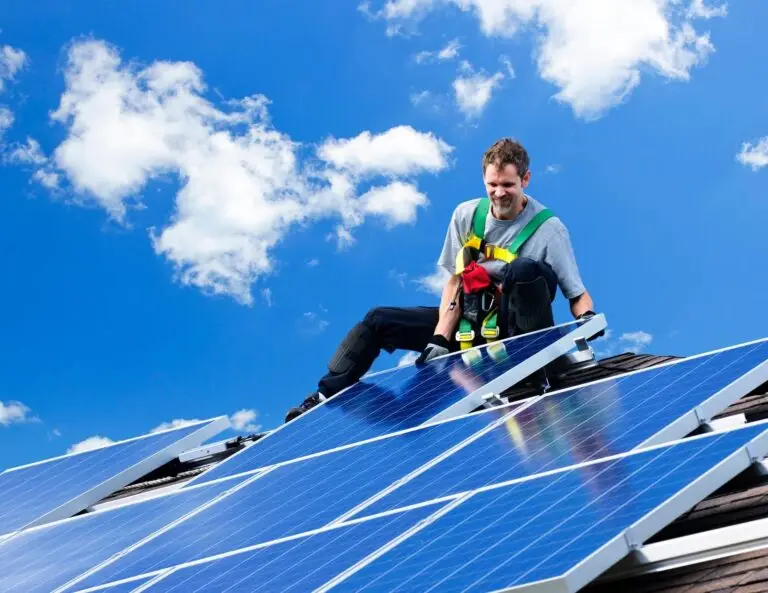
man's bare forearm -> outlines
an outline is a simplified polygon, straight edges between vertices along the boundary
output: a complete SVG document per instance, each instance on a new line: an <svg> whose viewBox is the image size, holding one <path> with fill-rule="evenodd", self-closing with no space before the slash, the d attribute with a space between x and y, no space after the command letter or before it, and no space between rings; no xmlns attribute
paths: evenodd
<svg viewBox="0 0 768 593"><path fill-rule="evenodd" d="M434 333L441 335L450 341L450 338L461 316L461 310L459 305L458 292L460 288L460 283L461 277L458 275L451 275L443 289L439 310L439 319ZM451 308L451 303L455 303L455 307Z"/></svg>
<svg viewBox="0 0 768 593"><path fill-rule="evenodd" d="M593 303L589 293L585 291L582 295L570 300L570 308L574 318L577 318L585 312L593 310Z"/></svg>

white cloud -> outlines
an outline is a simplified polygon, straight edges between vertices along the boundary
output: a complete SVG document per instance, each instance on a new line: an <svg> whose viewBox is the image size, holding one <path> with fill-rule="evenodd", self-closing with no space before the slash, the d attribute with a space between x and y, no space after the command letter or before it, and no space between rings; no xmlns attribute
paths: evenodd
<svg viewBox="0 0 768 593"><path fill-rule="evenodd" d="M604 337L594 343L593 347L598 357L608 357L623 352L628 352L641 353L653 340L653 336L647 332L641 330L630 332L624 332L617 338L613 338L613 330L607 329Z"/></svg>
<svg viewBox="0 0 768 593"><path fill-rule="evenodd" d="M430 62L435 60L440 61L446 61L451 60L457 57L462 46L457 39L454 39L441 49L436 51L420 51L414 58L415 62L421 64Z"/></svg>
<svg viewBox="0 0 768 593"><path fill-rule="evenodd" d="M727 16L727 4L722 4L718 6L714 6L710 7L705 4L705 0L693 0L690 5L688 11L688 15L692 18L701 18L708 19L718 17L723 17Z"/></svg>
<svg viewBox="0 0 768 593"><path fill-rule="evenodd" d="M9 128L10 128L14 121L14 118L12 113L7 107L0 105L0 139L2 139L2 134Z"/></svg>
<svg viewBox="0 0 768 593"><path fill-rule="evenodd" d="M413 364L419 356L419 353L413 351L409 351L400 358L397 365L399 367L407 366Z"/></svg>
<svg viewBox="0 0 768 593"><path fill-rule="evenodd" d="M749 166L755 171L763 167L768 166L768 136L760 139L757 144L747 143L742 144L741 150L737 156L737 160L744 165Z"/></svg>
<svg viewBox="0 0 768 593"><path fill-rule="evenodd" d="M50 190L57 189L60 183L60 175L54 171L50 159L44 154L38 141L28 136L25 144L16 144L8 150L4 160L9 163L33 168L32 179Z"/></svg>
<svg viewBox="0 0 768 593"><path fill-rule="evenodd" d="M187 426L201 422L201 420L197 419L186 419L181 418L177 419L174 419L168 422L164 422L158 425L149 431L150 434L163 431L182 428Z"/></svg>
<svg viewBox="0 0 768 593"><path fill-rule="evenodd" d="M467 74L458 76L453 83L453 88L456 102L460 111L468 117L478 117L484 110L491 98L493 91L498 88L505 75L500 72L490 75L483 72L476 73L465 63L464 71L469 70Z"/></svg>
<svg viewBox="0 0 768 593"><path fill-rule="evenodd" d="M96 449L102 448L115 442L111 438L96 435L87 438L71 446L67 451L67 453L80 453Z"/></svg>
<svg viewBox="0 0 768 593"><path fill-rule="evenodd" d="M16 74L22 69L27 62L28 58L24 51L12 47L4 44L0 49L0 93L4 90L5 81L9 81L14 79Z"/></svg>
<svg viewBox="0 0 768 593"><path fill-rule="evenodd" d="M309 267L314 267L318 266L320 262L319 259L315 258L312 258L306 262L306 265Z"/></svg>
<svg viewBox="0 0 768 593"><path fill-rule="evenodd" d="M638 353L640 352L651 343L653 339L652 335L644 331L640 330L641 331L628 332L624 333L620 336L619 340L624 347L629 350Z"/></svg>
<svg viewBox="0 0 768 593"><path fill-rule="evenodd" d="M22 423L36 421L37 419L31 415L31 411L30 408L20 401L9 401L5 403L0 399L0 426L8 426L12 424Z"/></svg>
<svg viewBox="0 0 768 593"><path fill-rule="evenodd" d="M305 312L299 322L300 324L300 331L307 335L313 336L318 335L324 332L330 324L327 320L320 318L316 312Z"/></svg>
<svg viewBox="0 0 768 593"><path fill-rule="evenodd" d="M261 425L253 423L259 414L254 409L241 409L230 416L230 421L232 428L238 431L253 432L259 432Z"/></svg>
<svg viewBox="0 0 768 593"><path fill-rule="evenodd" d="M419 285L419 289L439 297L441 297L443 289L450 275L446 270L441 267L437 266L435 270L432 274L418 278L415 282Z"/></svg>
<svg viewBox="0 0 768 593"><path fill-rule="evenodd" d="M409 126L398 126L376 136L367 130L352 139L327 139L318 150L319 157L341 170L360 177L372 175L408 176L424 172L436 173L445 169L448 165L448 156L453 148L430 133L422 133Z"/></svg>
<svg viewBox="0 0 768 593"><path fill-rule="evenodd" d="M390 225L413 223L417 216L417 209L428 204L427 196L419 191L411 184L398 181L382 187L374 187L363 195L360 199L363 205L363 210L368 213L382 215L385 220L389 221Z"/></svg>
<svg viewBox="0 0 768 593"><path fill-rule="evenodd" d="M334 232L327 234L326 239L330 241L335 239L338 251L344 250L350 247L356 243L356 239L352 235L348 229L343 226L339 225L332 231Z"/></svg>
<svg viewBox="0 0 768 593"><path fill-rule="evenodd" d="M373 209L370 200L361 200L357 188L362 179L380 175L398 177L444 170L452 147L433 135L402 125L378 134L367 131L351 139L329 139L316 149L318 158L301 158L309 152L271 125L267 109L269 100L258 95L217 105L206 99L202 72L193 63L157 61L143 68L122 62L116 49L98 40L76 43L70 49L65 70L66 89L51 119L65 126L69 135L52 153L49 166L37 179L47 185L60 185L66 180L83 201L92 201L104 208L113 219L124 224L130 208L151 206L142 202L141 192L152 179L173 177L181 183L171 221L163 228L149 230L154 250L175 266L177 280L210 293L228 295L245 304L252 304L251 284L273 269L273 249L292 228L324 217L341 218L340 242L371 213L397 224L389 216L402 216L402 209Z"/></svg>
<svg viewBox="0 0 768 593"><path fill-rule="evenodd" d="M608 109L623 102L640 82L641 70L651 70L672 80L688 80L691 69L704 63L714 49L707 34L699 34L692 25L695 18L725 16L724 8L710 9L700 0L573 0L565 2L560 0L389 0L376 15L389 20L390 27L398 21L414 21L440 6L452 4L478 18L481 31L488 37L511 38L523 30L531 32L536 44L535 58L541 77L559 88L554 98L570 105L576 115L586 119L598 118Z"/></svg>
<svg viewBox="0 0 768 593"><path fill-rule="evenodd" d="M268 307L272 307L273 306L273 302L272 291L270 288L265 288L260 291L265 302Z"/></svg>
<svg viewBox="0 0 768 593"><path fill-rule="evenodd" d="M426 100L430 98L431 94L430 91L424 90L417 93L413 93L409 96L413 105L418 105Z"/></svg>

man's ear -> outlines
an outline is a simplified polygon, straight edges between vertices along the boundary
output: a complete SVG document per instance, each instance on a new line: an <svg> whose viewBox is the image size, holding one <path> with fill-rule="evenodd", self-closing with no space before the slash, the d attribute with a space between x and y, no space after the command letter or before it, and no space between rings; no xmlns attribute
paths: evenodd
<svg viewBox="0 0 768 593"><path fill-rule="evenodd" d="M521 185L524 189L529 183L530 181L531 173L529 169L524 175L521 181Z"/></svg>

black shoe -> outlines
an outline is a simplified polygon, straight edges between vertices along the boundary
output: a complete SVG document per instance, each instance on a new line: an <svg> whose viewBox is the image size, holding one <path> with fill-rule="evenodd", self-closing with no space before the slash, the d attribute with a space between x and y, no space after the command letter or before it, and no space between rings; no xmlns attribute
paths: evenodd
<svg viewBox="0 0 768 593"><path fill-rule="evenodd" d="M291 408L286 415L285 422L289 422L319 404L327 398L318 392L313 392L298 406Z"/></svg>

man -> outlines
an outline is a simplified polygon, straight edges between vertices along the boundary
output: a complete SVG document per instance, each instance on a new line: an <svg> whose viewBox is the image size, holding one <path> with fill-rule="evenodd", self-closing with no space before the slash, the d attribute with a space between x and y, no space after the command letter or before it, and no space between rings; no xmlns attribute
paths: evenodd
<svg viewBox="0 0 768 593"><path fill-rule="evenodd" d="M474 218L482 199L473 199L459 204L453 213L438 262L450 275L443 289L439 307L378 307L370 310L361 322L355 325L341 343L328 365L328 373L318 382L318 390L310 394L300 406L290 409L286 417L287 422L357 381L365 374L383 349L390 353L399 348L422 353L415 363L422 364L460 348L455 333L462 317L466 318L479 301L474 295L498 301L500 339L554 326L551 306L558 286L569 301L572 314L577 319L594 314L592 300L581 279L567 229L564 224L524 191L530 182L529 157L524 147L513 139L503 138L492 145L483 156L482 171L489 206L484 222L484 243L503 247L532 232L509 262L484 256L483 249L472 251L472 260L461 273L457 273L457 259L473 229ZM481 288L475 294L470 288L479 278Z"/></svg>

